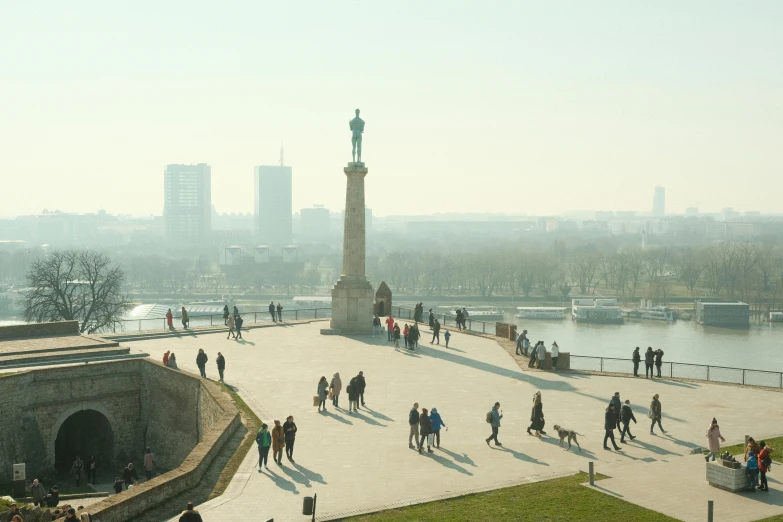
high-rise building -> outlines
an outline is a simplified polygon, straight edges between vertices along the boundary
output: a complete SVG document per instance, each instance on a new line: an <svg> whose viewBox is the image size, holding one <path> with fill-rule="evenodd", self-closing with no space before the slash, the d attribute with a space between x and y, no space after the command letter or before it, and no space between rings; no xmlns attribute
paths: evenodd
<svg viewBox="0 0 783 522"><path fill-rule="evenodd" d="M272 246L282 246L289 245L292 241L292 167L279 165L281 166L257 166L254 173L255 187L255 234L260 243Z"/></svg>
<svg viewBox="0 0 783 522"><path fill-rule="evenodd" d="M311 208L305 208L301 209L300 218L300 237L304 240L310 242L326 242L330 231L330 212L322 205L315 205Z"/></svg>
<svg viewBox="0 0 783 522"><path fill-rule="evenodd" d="M209 237L211 230L211 169L209 165L201 163L196 165L189 165L171 164L166 166L164 173L164 218L166 237L171 241L184 244L193 244Z"/></svg>
<svg viewBox="0 0 783 522"><path fill-rule="evenodd" d="M654 191L653 210L652 212L654 216L661 217L665 215L665 191L664 187L656 186Z"/></svg>

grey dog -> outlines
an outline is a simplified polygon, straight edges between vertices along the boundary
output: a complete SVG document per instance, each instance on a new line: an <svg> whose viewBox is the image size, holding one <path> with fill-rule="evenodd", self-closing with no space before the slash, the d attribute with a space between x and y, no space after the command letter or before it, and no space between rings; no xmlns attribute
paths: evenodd
<svg viewBox="0 0 783 522"><path fill-rule="evenodd" d="M577 446L581 453L581 447L580 447L577 439L577 435L581 435L574 431L562 428L558 425L554 425L554 428L560 439L558 446L562 447L563 443L567 436L568 442L568 449L570 449L572 440Z"/></svg>

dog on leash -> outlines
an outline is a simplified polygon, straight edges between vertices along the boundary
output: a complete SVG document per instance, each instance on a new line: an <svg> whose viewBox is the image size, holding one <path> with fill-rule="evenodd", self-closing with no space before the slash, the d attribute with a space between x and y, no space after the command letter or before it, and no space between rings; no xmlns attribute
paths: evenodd
<svg viewBox="0 0 783 522"><path fill-rule="evenodd" d="M558 425L554 425L554 429L558 435L560 440L558 446L562 447L563 442L567 437L568 443L568 448L565 449L570 449L572 440L577 446L581 453L581 447L580 447L577 439L577 435L581 435L574 431L562 428Z"/></svg>

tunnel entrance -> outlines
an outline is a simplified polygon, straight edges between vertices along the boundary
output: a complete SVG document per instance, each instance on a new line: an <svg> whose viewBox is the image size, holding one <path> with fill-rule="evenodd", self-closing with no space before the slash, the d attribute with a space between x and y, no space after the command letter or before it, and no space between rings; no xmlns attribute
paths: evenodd
<svg viewBox="0 0 783 522"><path fill-rule="evenodd" d="M85 475L90 455L95 455L97 463L104 468L114 460L114 435L109 421L104 415L97 411L88 409L79 411L68 417L59 429L55 443L55 466L58 472L68 473L77 455L85 462Z"/></svg>

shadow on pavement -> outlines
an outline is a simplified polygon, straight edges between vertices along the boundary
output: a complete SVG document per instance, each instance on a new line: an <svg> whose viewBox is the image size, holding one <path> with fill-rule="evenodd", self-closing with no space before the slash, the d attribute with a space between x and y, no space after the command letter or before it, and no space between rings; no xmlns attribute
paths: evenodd
<svg viewBox="0 0 783 522"><path fill-rule="evenodd" d="M623 495L612 491L600 486L596 485L590 487L596 489L606 494L620 498L624 498L624 496Z"/></svg>
<svg viewBox="0 0 783 522"><path fill-rule="evenodd" d="M370 408L366 406L362 406L363 410L368 412L369 414L375 418L376 418L389 422L396 422L391 418L379 412L375 411Z"/></svg>
<svg viewBox="0 0 783 522"><path fill-rule="evenodd" d="M638 437L634 440L625 442L628 444L633 444L638 446L646 450L659 455L681 455L676 453L654 445L641 441Z"/></svg>
<svg viewBox="0 0 783 522"><path fill-rule="evenodd" d="M372 418L362 414L358 411L351 414L350 415L364 421L368 424L373 426L384 427L388 427L388 426L377 421Z"/></svg>
<svg viewBox="0 0 783 522"><path fill-rule="evenodd" d="M298 483L303 485L307 488L312 488L311 481L302 473L296 469L287 467L283 465L281 468L282 472L289 476L293 480Z"/></svg>
<svg viewBox="0 0 783 522"><path fill-rule="evenodd" d="M701 386L699 384L680 381L668 380L664 377L659 379L655 379L656 382L667 385L682 387L692 389L700 388Z"/></svg>
<svg viewBox="0 0 783 522"><path fill-rule="evenodd" d="M320 484L328 484L323 478L323 476L304 467L298 464L294 463L293 462L293 466L303 475L309 480Z"/></svg>
<svg viewBox="0 0 783 522"><path fill-rule="evenodd" d="M703 445L696 444L676 438L671 435L667 432L664 436L674 443L679 446L685 447L692 450L701 448Z"/></svg>
<svg viewBox="0 0 783 522"><path fill-rule="evenodd" d="M567 439L563 441L563 445L559 446L560 440L558 437L542 437L541 439L542 441L555 446L561 447L565 451L569 451L575 455L584 457L593 460L598 460L595 454L591 451L582 447L581 452L578 446L574 443L572 443L572 447L569 450L567 443Z"/></svg>
<svg viewBox="0 0 783 522"><path fill-rule="evenodd" d="M474 467L478 467L474 462L468 455L464 453L460 454L453 452L447 449L441 447L434 450L437 452L438 451L442 452L450 457L455 461L460 463Z"/></svg>
<svg viewBox="0 0 783 522"><path fill-rule="evenodd" d="M473 473L454 462L444 457L438 455L434 453L423 452L422 454L430 458L445 467L451 469L453 469L461 473L469 476L473 476Z"/></svg>
<svg viewBox="0 0 783 522"><path fill-rule="evenodd" d="M275 483L277 487L286 491L289 491L296 495L300 494L296 486L296 484L286 479L285 477L278 475L271 469L258 470L258 472L265 475L270 477Z"/></svg>
<svg viewBox="0 0 783 522"><path fill-rule="evenodd" d="M510 453L516 458L522 461L545 466L549 466L549 464L538 460L533 457L527 455L522 453L515 450L510 449L504 446L496 447L498 446L490 446L493 450L497 450L505 452Z"/></svg>
<svg viewBox="0 0 783 522"><path fill-rule="evenodd" d="M344 424L353 425L353 422L347 419L346 419L339 415L334 414L327 410L324 410L321 414L325 416L331 418L340 422Z"/></svg>
<svg viewBox="0 0 783 522"><path fill-rule="evenodd" d="M257 344L254 342L244 340L246 339L241 339L236 341L238 344L255 346Z"/></svg>

